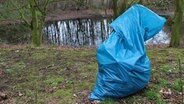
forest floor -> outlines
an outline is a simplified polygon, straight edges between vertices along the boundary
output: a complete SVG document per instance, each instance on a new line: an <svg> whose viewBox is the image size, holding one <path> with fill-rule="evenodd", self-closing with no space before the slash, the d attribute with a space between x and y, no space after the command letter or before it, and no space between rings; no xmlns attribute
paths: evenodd
<svg viewBox="0 0 184 104"><path fill-rule="evenodd" d="M89 104L88 96L92 89L95 83L95 80L98 68L96 60L96 48L77 48L77 49L58 47L51 47L33 48L29 46L0 46L0 104ZM133 95L120 99L107 99L101 103L103 104L169 104L182 104L183 96L183 86L184 82L182 82L184 77L184 49L174 48L148 48L148 55L151 61L152 67L151 69L152 75L149 85L141 91ZM179 63L178 59L181 59L182 70L179 70Z"/></svg>

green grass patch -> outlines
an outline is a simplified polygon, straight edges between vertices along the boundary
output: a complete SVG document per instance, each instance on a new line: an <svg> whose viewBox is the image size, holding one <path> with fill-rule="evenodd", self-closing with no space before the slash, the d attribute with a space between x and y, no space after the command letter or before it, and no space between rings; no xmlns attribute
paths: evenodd
<svg viewBox="0 0 184 104"><path fill-rule="evenodd" d="M145 92L145 97L150 100L159 100L160 98L160 96L158 92L156 91L150 90Z"/></svg>
<svg viewBox="0 0 184 104"><path fill-rule="evenodd" d="M163 72L169 72L176 71L176 67L175 69L174 66L169 64L166 64L162 66L161 65L160 70Z"/></svg>
<svg viewBox="0 0 184 104"><path fill-rule="evenodd" d="M3 72L3 76L1 76L1 81L0 86L7 86L5 90L10 96L10 98L14 98L17 104L23 104L24 102L28 102L31 104L39 103L37 104L77 104L88 104L88 95L92 90L95 84L96 76L98 71L98 67L96 59L96 49L83 49L85 48L77 49L57 49L56 47L46 48L40 48L26 47L21 49L17 48L0 48L0 72ZM152 49L148 49L147 53L148 53L152 66L151 80L147 88L143 91L138 93L119 100L109 99L103 100L102 104L161 104L165 104L165 100L160 93L160 89L171 89L171 91L175 91L176 94L181 91L181 85L178 66L178 59L180 57L183 68L184 56L184 49L170 48L161 49L157 48ZM175 97L173 95L170 97L175 98L171 101L167 101L167 103L174 103L177 101L181 100L180 97ZM24 94L20 97L19 94ZM11 96L12 95L17 95L15 96Z"/></svg>
<svg viewBox="0 0 184 104"><path fill-rule="evenodd" d="M33 53L32 56L33 59L36 60L43 60L47 58L48 56L48 54L46 53Z"/></svg>
<svg viewBox="0 0 184 104"><path fill-rule="evenodd" d="M173 88L171 89L173 89L180 92L184 89L184 80L180 79L175 79L171 87Z"/></svg>
<svg viewBox="0 0 184 104"><path fill-rule="evenodd" d="M117 100L110 98L109 98L105 99L105 100L100 103L102 104L119 104L117 101Z"/></svg>
<svg viewBox="0 0 184 104"><path fill-rule="evenodd" d="M55 87L59 85L63 80L64 82L64 78L61 76L48 76L46 80L43 81L45 84L50 86Z"/></svg>
<svg viewBox="0 0 184 104"><path fill-rule="evenodd" d="M73 93L75 93L71 90L73 89L70 89L66 90L60 89L56 91L56 93L55 91L53 95L56 97L62 98L65 97L73 97Z"/></svg>
<svg viewBox="0 0 184 104"><path fill-rule="evenodd" d="M158 82L159 80L159 86L161 87L165 87L163 88L168 87L169 84L168 81L162 78L159 78Z"/></svg>

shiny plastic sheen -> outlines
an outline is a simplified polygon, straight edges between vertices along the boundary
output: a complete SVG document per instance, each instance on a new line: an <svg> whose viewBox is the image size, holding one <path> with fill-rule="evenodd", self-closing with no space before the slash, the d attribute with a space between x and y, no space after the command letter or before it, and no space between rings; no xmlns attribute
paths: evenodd
<svg viewBox="0 0 184 104"><path fill-rule="evenodd" d="M99 68L96 81L94 88L89 97L90 100L103 100L110 97L113 98L119 98L124 97L137 92L145 87L148 83L150 79L150 63L149 59L146 54L146 50L144 42L152 37L158 33L163 27L166 21L164 18L158 15L149 9L139 4L134 4L136 5L131 6L128 10L116 19L111 23L111 27L113 28L113 32L110 34L109 38L98 47L97 52L97 59Z"/></svg>

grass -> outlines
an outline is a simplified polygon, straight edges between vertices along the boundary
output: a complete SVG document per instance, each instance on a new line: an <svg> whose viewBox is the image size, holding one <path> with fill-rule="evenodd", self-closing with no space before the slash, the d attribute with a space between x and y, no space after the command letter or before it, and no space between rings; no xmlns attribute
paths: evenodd
<svg viewBox="0 0 184 104"><path fill-rule="evenodd" d="M157 91L153 90L148 90L150 91L147 91L146 90L145 95L148 100L156 100L160 99L160 95Z"/></svg>
<svg viewBox="0 0 184 104"><path fill-rule="evenodd" d="M93 87L95 83L98 66L96 60L96 50L88 48L72 49L58 48L48 47L42 48L20 47L16 48L12 47L8 48L5 47L0 49L0 72L4 72L0 76L1 79L0 84L0 92L6 93L8 96L7 100L0 101L0 103L4 103L13 102L19 104L50 104L71 104L82 103L86 104L89 103L88 96ZM152 104L181 103L182 98L181 96L182 86L180 75L180 71L178 68L178 59L180 57L182 68L184 64L184 49L170 48L154 48L152 49L148 49L148 55L151 61L152 67L152 76L149 84L146 88L139 92L133 95L120 99L107 99L102 102L102 104ZM166 91L170 89L172 93L168 95L160 90Z"/></svg>
<svg viewBox="0 0 184 104"><path fill-rule="evenodd" d="M182 81L179 79L175 79L171 87L173 87L171 88L179 92L183 91L182 90L182 87L184 87L183 82L184 84L184 81Z"/></svg>

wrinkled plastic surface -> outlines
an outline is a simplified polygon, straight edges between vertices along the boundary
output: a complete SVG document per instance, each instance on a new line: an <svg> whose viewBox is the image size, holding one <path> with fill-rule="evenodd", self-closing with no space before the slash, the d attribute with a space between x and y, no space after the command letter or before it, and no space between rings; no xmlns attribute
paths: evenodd
<svg viewBox="0 0 184 104"><path fill-rule="evenodd" d="M114 31L110 34L109 38L98 47L97 52L97 59L99 68L95 87L89 97L90 100L103 100L108 97L120 98L127 96L136 92L144 88L148 83L150 79L150 62L147 56L144 42L152 37L162 29L166 20L162 17L159 16L152 11L145 7L138 4L136 4L131 7L124 13L111 23L111 25Z"/></svg>

